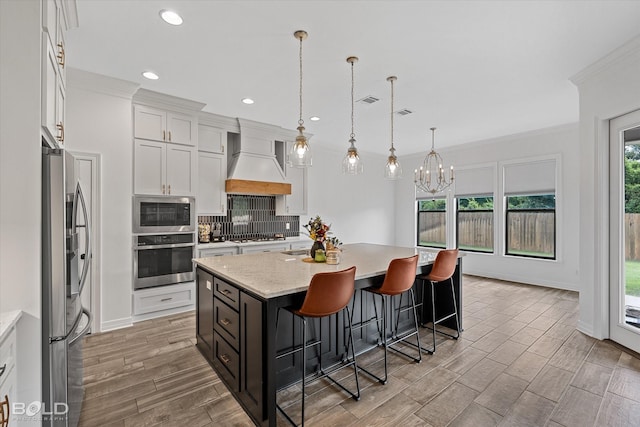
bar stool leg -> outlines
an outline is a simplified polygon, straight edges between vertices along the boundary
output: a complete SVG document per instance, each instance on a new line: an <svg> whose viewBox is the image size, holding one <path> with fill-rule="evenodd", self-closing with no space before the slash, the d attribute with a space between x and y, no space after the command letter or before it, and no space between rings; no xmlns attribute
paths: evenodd
<svg viewBox="0 0 640 427"><path fill-rule="evenodd" d="M432 326L433 348L433 353L435 353L436 349L436 322L435 301L435 292L434 288L435 288L434 282L430 281L431 294L432 312Z"/></svg>
<svg viewBox="0 0 640 427"><path fill-rule="evenodd" d="M352 397L357 401L361 400L360 399L360 391L358 373L358 367L356 361L355 345L354 340L352 328L351 312L350 314L348 306L346 307L347 313L347 317L349 324L349 340L351 345L352 351L354 371L355 381L356 379L357 395ZM348 357L348 349L349 345L347 345L347 359Z"/></svg>
<svg viewBox="0 0 640 427"><path fill-rule="evenodd" d="M302 419L301 426L304 426L305 414L305 397L306 375L306 336L307 322L306 318L302 317L303 324L302 337L302 400L301 417Z"/></svg>

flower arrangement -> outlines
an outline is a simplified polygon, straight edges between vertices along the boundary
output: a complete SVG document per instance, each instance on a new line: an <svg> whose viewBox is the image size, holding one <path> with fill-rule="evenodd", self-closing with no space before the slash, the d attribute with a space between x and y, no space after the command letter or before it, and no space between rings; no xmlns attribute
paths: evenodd
<svg viewBox="0 0 640 427"><path fill-rule="evenodd" d="M326 225L318 214L315 218L311 218L308 223L304 227L309 233L310 238L315 241L323 242L327 239L327 235L330 234L330 229L331 225Z"/></svg>

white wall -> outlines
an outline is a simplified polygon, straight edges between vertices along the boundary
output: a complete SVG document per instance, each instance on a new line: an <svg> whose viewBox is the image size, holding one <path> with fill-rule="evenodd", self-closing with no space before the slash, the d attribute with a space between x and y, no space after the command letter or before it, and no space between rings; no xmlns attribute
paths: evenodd
<svg viewBox="0 0 640 427"><path fill-rule="evenodd" d="M100 282L101 286L101 330L117 328L131 324L132 292L133 269L132 264L132 192L133 185L132 96L139 85L132 83L70 68L67 72L66 146L68 150L101 154L100 194L101 198L100 248L101 260Z"/></svg>
<svg viewBox="0 0 640 427"><path fill-rule="evenodd" d="M578 86L580 95L580 214L580 281L582 285L580 296L580 316L578 326L580 330L597 338L607 338L609 334L609 309L608 305L609 291L609 167L608 163L609 143L609 120L640 108L640 37L636 37L572 78L573 82Z"/></svg>
<svg viewBox="0 0 640 427"><path fill-rule="evenodd" d="M394 182L384 179L384 166L387 156L360 152L360 156L364 163L364 173L359 175L343 175L341 169L343 159L346 154L347 146L346 141L344 151L326 149L320 140L312 139L311 144L313 155L313 166L308 169L308 215L300 217L301 226L307 223L310 217L320 216L332 225L331 231L344 243L365 242L383 244L394 244L395 238ZM301 237L305 236L301 230Z"/></svg>
<svg viewBox="0 0 640 427"><path fill-rule="evenodd" d="M40 2L0 1L0 111L0 311L24 310L24 314L18 324L17 333L17 391L18 401L29 403L41 399L41 218L41 148L40 117L40 57L41 41L40 37L41 19Z"/></svg>
<svg viewBox="0 0 640 427"><path fill-rule="evenodd" d="M578 150L578 125L568 125L470 143L441 151L445 164L460 168L482 165L493 164L497 172L494 197L502 196L502 167L504 162L538 157L559 156L557 167L559 171L556 191L557 251L556 261L504 256L504 241L494 241L494 254L467 253L463 261L463 271L469 274L572 290L580 290L577 247L580 240L578 223L575 219L579 217L578 175L579 161L576 154ZM416 235L415 189L412 180L413 170L420 166L426 153L418 155L405 156L400 159L404 170L412 177L396 186L397 207L396 214L396 243L400 245L415 245ZM496 211L494 227L504 227L503 201L496 198L494 204ZM448 240L451 246L455 246L455 236L451 234ZM455 217L451 214L446 221L454 221ZM503 232L496 235L503 236Z"/></svg>

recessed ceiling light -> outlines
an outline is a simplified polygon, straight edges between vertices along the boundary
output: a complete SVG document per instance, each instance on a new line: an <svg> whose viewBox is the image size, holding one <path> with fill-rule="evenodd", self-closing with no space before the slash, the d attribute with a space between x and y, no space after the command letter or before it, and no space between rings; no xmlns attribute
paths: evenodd
<svg viewBox="0 0 640 427"><path fill-rule="evenodd" d="M313 121L319 121L320 119L320 118L316 116L314 116L310 117L310 120Z"/></svg>
<svg viewBox="0 0 640 427"><path fill-rule="evenodd" d="M250 98L243 98L242 101L244 104L248 104L249 105L254 103L254 100Z"/></svg>
<svg viewBox="0 0 640 427"><path fill-rule="evenodd" d="M163 20L169 24L177 26L182 24L183 20L181 16L177 13L173 11L169 10L160 10L160 15Z"/></svg>
<svg viewBox="0 0 640 427"><path fill-rule="evenodd" d="M143 77L144 77L150 80L158 80L159 78L159 76L155 73L151 71L146 71L142 73Z"/></svg>

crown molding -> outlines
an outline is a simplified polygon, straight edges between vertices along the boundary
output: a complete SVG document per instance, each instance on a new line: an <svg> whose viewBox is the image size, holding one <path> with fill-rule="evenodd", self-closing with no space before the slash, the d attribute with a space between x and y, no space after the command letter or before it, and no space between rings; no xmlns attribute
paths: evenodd
<svg viewBox="0 0 640 427"><path fill-rule="evenodd" d="M206 104L157 92L142 88L141 88L135 93L133 101L136 103L149 106L162 108L170 110L174 110L177 108L181 110L185 110L191 113L200 112Z"/></svg>
<svg viewBox="0 0 640 427"><path fill-rule="evenodd" d="M611 68L625 62L640 62L640 35L633 38L603 57L568 79L577 86L580 86Z"/></svg>
<svg viewBox="0 0 640 427"><path fill-rule="evenodd" d="M67 73L67 86L85 90L123 98L130 100L139 88L139 84L95 73L73 68L68 68Z"/></svg>

